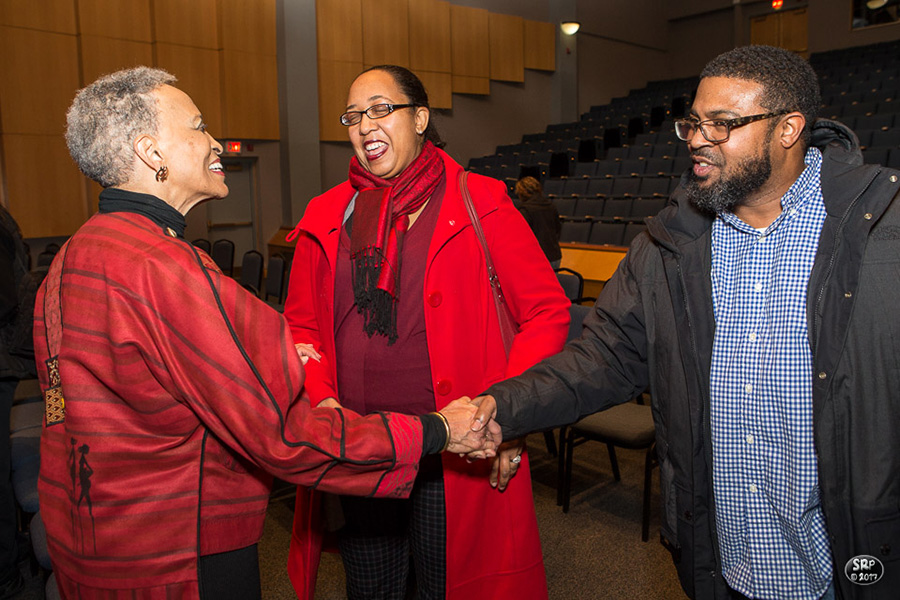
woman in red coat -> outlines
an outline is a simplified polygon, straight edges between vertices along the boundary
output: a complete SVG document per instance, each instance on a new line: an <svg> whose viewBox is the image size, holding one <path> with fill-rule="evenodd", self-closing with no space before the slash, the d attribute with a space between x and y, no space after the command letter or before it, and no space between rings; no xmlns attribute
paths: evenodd
<svg viewBox="0 0 900 600"><path fill-rule="evenodd" d="M380 409L416 414L433 411L462 395L474 396L492 383L514 375L561 349L567 333L569 304L535 238L498 181L472 174L467 184L512 316L519 327L507 355L488 276L485 257L459 190L461 167L437 147L441 141L431 124L427 96L418 78L403 67L377 66L362 73L351 86L343 121L356 154L351 160L349 179L311 202L294 233L297 243L285 313L296 343L311 344L321 359L308 363L306 386L312 402L347 407L364 414ZM422 465L409 501L340 498L345 523L336 536L347 576L349 598L404 598L412 552L418 598L547 598L546 584L524 443L520 440L502 446L494 462L469 462L453 454ZM289 570L299 597L312 597L324 525L319 513L320 497L299 490Z"/></svg>

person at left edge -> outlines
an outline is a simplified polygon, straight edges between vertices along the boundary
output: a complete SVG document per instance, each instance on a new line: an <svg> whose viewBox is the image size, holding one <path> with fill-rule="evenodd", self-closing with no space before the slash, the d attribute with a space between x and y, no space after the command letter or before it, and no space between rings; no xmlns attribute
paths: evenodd
<svg viewBox="0 0 900 600"><path fill-rule="evenodd" d="M172 86L176 78L163 70L139 67L106 75L79 92L68 113L67 144L80 169L103 186L98 211L61 248L40 288L35 308L34 344L46 409L42 433L39 499L58 588L63 598L107 598L252 599L261 596L256 544L262 533L272 476L334 492L395 497L408 495L422 454L465 448L447 438L468 429L473 408L458 404L419 418L387 413L363 417L346 410L311 408L303 390L305 373L283 317L220 271L210 257L184 240L185 214L199 202L228 195L217 143L188 95Z"/></svg>
<svg viewBox="0 0 900 600"><path fill-rule="evenodd" d="M285 311L295 342L312 343L323 359L309 362L307 385L312 403L340 404L364 414L374 410L391 410L418 415L444 406L450 397L486 389L490 384L516 374L561 349L567 332L570 304L528 226L509 199L503 183L471 173L467 186L480 220L505 297L518 328L507 358L483 253L466 209L458 180L463 168L436 145L443 145L432 123L427 94L417 76L401 66L381 65L361 73L350 86L343 122L354 151L347 181L312 200L296 229L297 241ZM520 442L503 446L493 464L471 463L448 452L432 463L424 462L409 500L393 502L374 499L340 498L346 524L336 532L350 599L404 597L411 549L418 598L546 598L547 592L527 459ZM323 525L316 508L321 496L299 489L289 569L298 596L312 597ZM381 246L373 224L392 223ZM378 275L367 272L367 260L375 260L385 257ZM378 280L377 290L365 285ZM397 245L389 242L397 230Z"/></svg>

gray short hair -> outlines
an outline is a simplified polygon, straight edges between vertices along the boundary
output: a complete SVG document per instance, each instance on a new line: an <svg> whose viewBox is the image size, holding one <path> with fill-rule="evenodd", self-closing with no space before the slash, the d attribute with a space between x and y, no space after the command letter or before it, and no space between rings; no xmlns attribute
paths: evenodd
<svg viewBox="0 0 900 600"><path fill-rule="evenodd" d="M78 92L67 113L66 141L70 154L82 172L105 188L126 183L132 175L132 143L139 134L157 134L158 103L150 94L160 86L173 83L178 79L164 70L142 66L112 73L102 77Z"/></svg>

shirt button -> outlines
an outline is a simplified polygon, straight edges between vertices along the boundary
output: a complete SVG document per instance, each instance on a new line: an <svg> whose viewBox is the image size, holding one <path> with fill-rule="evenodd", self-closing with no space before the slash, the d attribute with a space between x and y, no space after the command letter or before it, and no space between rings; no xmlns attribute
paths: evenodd
<svg viewBox="0 0 900 600"><path fill-rule="evenodd" d="M825 372L821 372L818 374L818 378L821 380L823 380L827 378L827 374Z"/></svg>
<svg viewBox="0 0 900 600"><path fill-rule="evenodd" d="M434 291L436 292L431 292L428 296L427 300L429 305L433 307L438 307L442 302L442 293L438 291Z"/></svg>
<svg viewBox="0 0 900 600"><path fill-rule="evenodd" d="M844 296L849 299L850 298L852 297L852 292L848 291L849 292L845 292Z"/></svg>
<svg viewBox="0 0 900 600"><path fill-rule="evenodd" d="M754 436L752 434L748 434L746 437L746 442L749 444L753 444L755 440Z"/></svg>
<svg viewBox="0 0 900 600"><path fill-rule="evenodd" d="M752 393L753 389L753 386L750 384L746 384L744 387L745 392L749 394Z"/></svg>
<svg viewBox="0 0 900 600"><path fill-rule="evenodd" d="M451 381L444 379L438 381L435 388L437 393L441 395L448 395L452 388Z"/></svg>
<svg viewBox="0 0 900 600"><path fill-rule="evenodd" d="M756 484L750 484L749 489L750 492L752 493L756 493L758 492L758 488Z"/></svg>
<svg viewBox="0 0 900 600"><path fill-rule="evenodd" d="M762 283L758 283L754 284L754 291L759 292L761 292L763 288L763 287Z"/></svg>
<svg viewBox="0 0 900 600"><path fill-rule="evenodd" d="M898 177L896 175L892 175L889 179L892 183L896 183L898 181Z"/></svg>
<svg viewBox="0 0 900 600"><path fill-rule="evenodd" d="M748 337L751 342L755 342L757 339L757 335L755 332L751 332Z"/></svg>
<svg viewBox="0 0 900 600"><path fill-rule="evenodd" d="M865 213L863 217L866 220L871 220L873 217L874 216L870 213Z"/></svg>

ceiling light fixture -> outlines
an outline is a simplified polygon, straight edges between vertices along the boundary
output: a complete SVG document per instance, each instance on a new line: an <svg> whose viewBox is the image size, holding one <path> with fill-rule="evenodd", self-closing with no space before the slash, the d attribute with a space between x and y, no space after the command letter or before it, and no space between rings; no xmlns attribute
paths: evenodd
<svg viewBox="0 0 900 600"><path fill-rule="evenodd" d="M579 31L581 24L577 21L562 21L561 24L561 29L564 34L569 35L573 35Z"/></svg>

